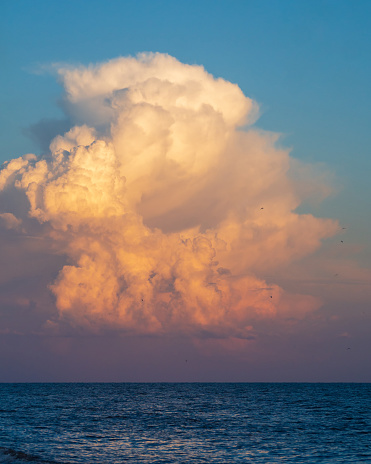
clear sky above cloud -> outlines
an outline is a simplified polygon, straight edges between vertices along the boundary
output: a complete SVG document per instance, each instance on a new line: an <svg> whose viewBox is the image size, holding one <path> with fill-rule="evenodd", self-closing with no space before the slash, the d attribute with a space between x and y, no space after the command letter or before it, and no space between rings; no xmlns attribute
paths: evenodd
<svg viewBox="0 0 371 464"><path fill-rule="evenodd" d="M370 5L366 2L186 2L88 2L21 2L3 2L1 8L1 162L5 162L0 175L0 366L0 380L171 380L190 381L339 380L370 381L369 350L371 280L369 234L371 204L368 177L370 163L367 130L370 119Z"/></svg>

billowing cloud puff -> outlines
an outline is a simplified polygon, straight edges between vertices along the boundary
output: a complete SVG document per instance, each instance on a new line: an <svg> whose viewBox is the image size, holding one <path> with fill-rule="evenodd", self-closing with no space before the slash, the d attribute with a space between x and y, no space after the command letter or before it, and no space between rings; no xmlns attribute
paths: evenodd
<svg viewBox="0 0 371 464"><path fill-rule="evenodd" d="M256 118L257 105L243 94L237 85L213 77L201 67L182 64L174 58L164 54L142 54L135 58L121 58L95 66L58 69L66 94L66 107L80 123L51 142L49 153L42 157L26 155L5 164L0 174L1 204L0 224L21 234L46 239L54 243L50 250L66 257L66 263L50 281L49 289L54 294L57 313L51 325L64 321L74 326L96 331L106 327L136 333L179 333L250 338L256 320L260 318L301 318L302 314L318 308L319 302L311 296L288 294L277 285L264 279L271 271L310 254L320 246L321 240L334 234L337 228L336 222L294 212L302 200L297 184L290 176L291 160L288 152L275 147L276 136L246 126ZM21 195L26 208L15 208L9 200L9 191Z"/></svg>

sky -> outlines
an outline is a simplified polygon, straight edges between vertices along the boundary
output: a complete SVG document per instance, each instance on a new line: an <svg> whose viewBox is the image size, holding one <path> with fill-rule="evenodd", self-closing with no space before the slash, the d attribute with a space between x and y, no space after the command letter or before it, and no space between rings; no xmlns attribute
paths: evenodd
<svg viewBox="0 0 371 464"><path fill-rule="evenodd" d="M2 1L0 8L0 164L0 382L116 381L121 382L371 382L371 249L368 238L371 224L370 157L368 126L371 120L371 59L371 4L366 1L156 1Z"/></svg>

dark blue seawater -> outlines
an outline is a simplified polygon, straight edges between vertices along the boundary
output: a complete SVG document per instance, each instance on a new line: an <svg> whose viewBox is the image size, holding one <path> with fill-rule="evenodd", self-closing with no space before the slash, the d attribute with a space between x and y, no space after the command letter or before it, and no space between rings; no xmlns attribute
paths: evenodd
<svg viewBox="0 0 371 464"><path fill-rule="evenodd" d="M167 384L113 384L0 384L0 463L141 463L352 463L371 462L371 384Z"/></svg>

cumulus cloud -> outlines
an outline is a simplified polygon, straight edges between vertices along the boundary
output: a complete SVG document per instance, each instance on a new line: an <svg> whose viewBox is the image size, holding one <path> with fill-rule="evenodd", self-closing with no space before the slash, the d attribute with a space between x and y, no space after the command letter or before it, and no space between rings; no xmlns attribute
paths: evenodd
<svg viewBox="0 0 371 464"><path fill-rule="evenodd" d="M319 300L313 296L288 293L263 276L315 251L323 239L334 234L338 227L336 221L295 213L308 191L292 177L293 163L287 150L276 148L277 135L260 131L251 126L257 117L258 105L245 96L236 84L212 77L202 67L183 64L170 56L162 54L141 54L134 58L121 58L89 67L60 67L58 72L65 91L65 106L78 124L52 140L49 152L41 157L29 154L5 163L0 174L1 205L0 224L3 228L16 230L20 241L24 236L47 240L49 252L65 257L65 263L50 280L49 289L54 296L57 314L47 327L61 322L95 331L107 327L135 333L157 333L208 334L215 337L253 338L254 321L264 318L299 318L319 307ZM14 192L25 207L17 208L9 193Z"/></svg>

